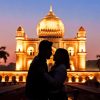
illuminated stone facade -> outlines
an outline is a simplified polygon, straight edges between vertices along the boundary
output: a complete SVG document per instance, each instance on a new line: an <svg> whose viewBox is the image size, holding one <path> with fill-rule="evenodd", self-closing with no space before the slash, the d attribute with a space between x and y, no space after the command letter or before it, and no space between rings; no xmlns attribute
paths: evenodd
<svg viewBox="0 0 100 100"><path fill-rule="evenodd" d="M16 70L28 70L29 68L29 66L33 58L37 55L38 51L38 46L40 41L45 39L53 42L53 51L56 52L54 51L58 48L64 48L68 50L70 57L71 70L74 71L74 70L77 71L85 70L86 64L85 66L86 58L86 33L85 29L81 26L78 31L75 37L73 38L64 38L64 27L65 29L63 22L57 17L56 16L52 10L52 7L50 7L50 10L46 16L38 23L37 28L37 38L28 38L24 30L20 25L18 28L16 34ZM51 58L48 62L50 65L53 61L52 62L52 56Z"/></svg>
<svg viewBox="0 0 100 100"><path fill-rule="evenodd" d="M90 71L92 72L88 71L77 71L79 72L73 71L68 71L66 79L66 82L72 83L76 83L74 82L78 83L82 83L87 82L85 81L89 79L92 80L94 78L96 78L99 83L100 83L100 72L98 71ZM26 82L27 72L28 71L0 71L0 82L12 82L14 78L15 79L16 79L17 82Z"/></svg>
<svg viewBox="0 0 100 100"><path fill-rule="evenodd" d="M50 7L50 10L48 14L41 20L37 26L37 32L38 38L28 38L24 30L20 25L18 28L16 34L16 71L0 71L0 82L13 82L13 80L16 80L18 82L26 82L27 72L28 72L29 66L33 58L37 55L38 51L38 47L39 43L41 40L46 39L53 42L53 53L55 52L57 48L64 48L68 50L70 57L71 71L68 71L67 74L66 78L66 82L73 83L82 83L87 82L85 81L89 79L91 80L95 77L100 84L100 71L87 71L85 70L86 64L85 66L86 60L86 32L84 28L82 27L80 27L75 37L70 39L66 38L65 40L64 37L64 33L65 35L64 28L65 28L64 25L61 20L57 17L56 16L52 10L52 7ZM48 62L49 66L52 62L53 64L52 56L51 58Z"/></svg>

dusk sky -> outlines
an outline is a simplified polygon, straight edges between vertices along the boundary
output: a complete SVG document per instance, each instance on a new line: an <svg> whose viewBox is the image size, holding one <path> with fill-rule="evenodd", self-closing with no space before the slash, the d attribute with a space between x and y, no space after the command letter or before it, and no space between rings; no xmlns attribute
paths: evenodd
<svg viewBox="0 0 100 100"><path fill-rule="evenodd" d="M56 16L60 18L64 24L65 28L64 38L74 38L80 27L81 26L83 26L85 29L87 33L87 41L86 45L87 55L86 60L92 60L96 59L96 55L99 54L100 54L100 0L0 0L0 46L6 46L7 48L7 50L10 54L10 56L8 60L8 64L10 62L15 62L15 58L16 58L15 54L16 42L15 38L17 29L20 25L24 28L25 32L28 36L29 37L33 38L37 38L36 27L39 22L42 18L46 16L49 11L50 7L50 5L52 5L54 13L56 14Z"/></svg>

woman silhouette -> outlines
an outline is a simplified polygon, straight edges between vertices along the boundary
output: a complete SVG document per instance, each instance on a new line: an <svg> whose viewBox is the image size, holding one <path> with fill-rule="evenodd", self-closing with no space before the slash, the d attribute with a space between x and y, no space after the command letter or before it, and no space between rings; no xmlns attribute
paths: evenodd
<svg viewBox="0 0 100 100"><path fill-rule="evenodd" d="M47 75L45 75L49 77L47 77L49 84L49 100L68 100L67 95L65 91L65 88L64 83L66 79L67 74L66 69L69 69L70 67L69 59L69 55L66 49L60 48L58 48L55 53L54 58L53 58L55 62L53 68L52 66L50 73L49 71L49 76Z"/></svg>

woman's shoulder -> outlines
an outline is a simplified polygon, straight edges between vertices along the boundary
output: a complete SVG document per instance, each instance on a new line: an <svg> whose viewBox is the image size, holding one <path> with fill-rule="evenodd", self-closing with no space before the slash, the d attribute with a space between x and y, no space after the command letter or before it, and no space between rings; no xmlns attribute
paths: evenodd
<svg viewBox="0 0 100 100"><path fill-rule="evenodd" d="M59 64L58 67L65 68L66 68L66 65L64 64Z"/></svg>
<svg viewBox="0 0 100 100"><path fill-rule="evenodd" d="M66 70L66 65L65 64L62 64L58 65L58 67L56 67L56 70Z"/></svg>

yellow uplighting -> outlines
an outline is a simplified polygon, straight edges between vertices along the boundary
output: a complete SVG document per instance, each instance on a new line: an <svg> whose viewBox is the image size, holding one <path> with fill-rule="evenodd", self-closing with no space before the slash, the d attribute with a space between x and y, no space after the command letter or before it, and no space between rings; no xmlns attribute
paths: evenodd
<svg viewBox="0 0 100 100"><path fill-rule="evenodd" d="M20 52L21 51L23 51L22 45L17 45L17 46L16 50Z"/></svg>
<svg viewBox="0 0 100 100"><path fill-rule="evenodd" d="M75 78L75 82L79 82L79 75L76 74Z"/></svg>
<svg viewBox="0 0 100 100"><path fill-rule="evenodd" d="M94 77L94 75L90 74L89 77L89 78L91 81Z"/></svg>
<svg viewBox="0 0 100 100"><path fill-rule="evenodd" d="M75 67L72 61L70 59L70 65L71 71L75 71Z"/></svg>
<svg viewBox="0 0 100 100"><path fill-rule="evenodd" d="M3 76L2 78L2 82L5 82L5 78Z"/></svg>
<svg viewBox="0 0 100 100"><path fill-rule="evenodd" d="M69 47L68 50L69 55L72 56L74 55L74 48L73 47Z"/></svg>
<svg viewBox="0 0 100 100"><path fill-rule="evenodd" d="M31 59L29 60L28 60L27 64L28 68L27 68L28 70L32 61L32 59Z"/></svg>
<svg viewBox="0 0 100 100"><path fill-rule="evenodd" d="M76 77L75 82L79 82L79 79L77 78Z"/></svg>
<svg viewBox="0 0 100 100"><path fill-rule="evenodd" d="M80 42L79 51L80 52L86 52L85 48L86 49L85 47L85 43L83 41L81 44Z"/></svg>
<svg viewBox="0 0 100 100"><path fill-rule="evenodd" d="M69 77L68 82L71 83L72 81L71 77L70 79Z"/></svg>
<svg viewBox="0 0 100 100"><path fill-rule="evenodd" d="M22 62L20 60L16 65L16 70L21 70L22 66Z"/></svg>
<svg viewBox="0 0 100 100"><path fill-rule="evenodd" d="M33 55L34 51L34 48L32 47L28 47L27 51L28 55Z"/></svg>
<svg viewBox="0 0 100 100"><path fill-rule="evenodd" d="M23 74L23 82L26 82L26 78Z"/></svg>
<svg viewBox="0 0 100 100"><path fill-rule="evenodd" d="M19 82L19 78L17 74L16 79L16 81Z"/></svg>
<svg viewBox="0 0 100 100"><path fill-rule="evenodd" d="M82 83L85 83L86 81L86 79L84 79L83 78Z"/></svg>
<svg viewBox="0 0 100 100"><path fill-rule="evenodd" d="M98 73L96 73L96 78L99 83L100 83L100 72Z"/></svg>
<svg viewBox="0 0 100 100"><path fill-rule="evenodd" d="M71 69L71 71L75 71L75 67L72 65L70 65Z"/></svg>

